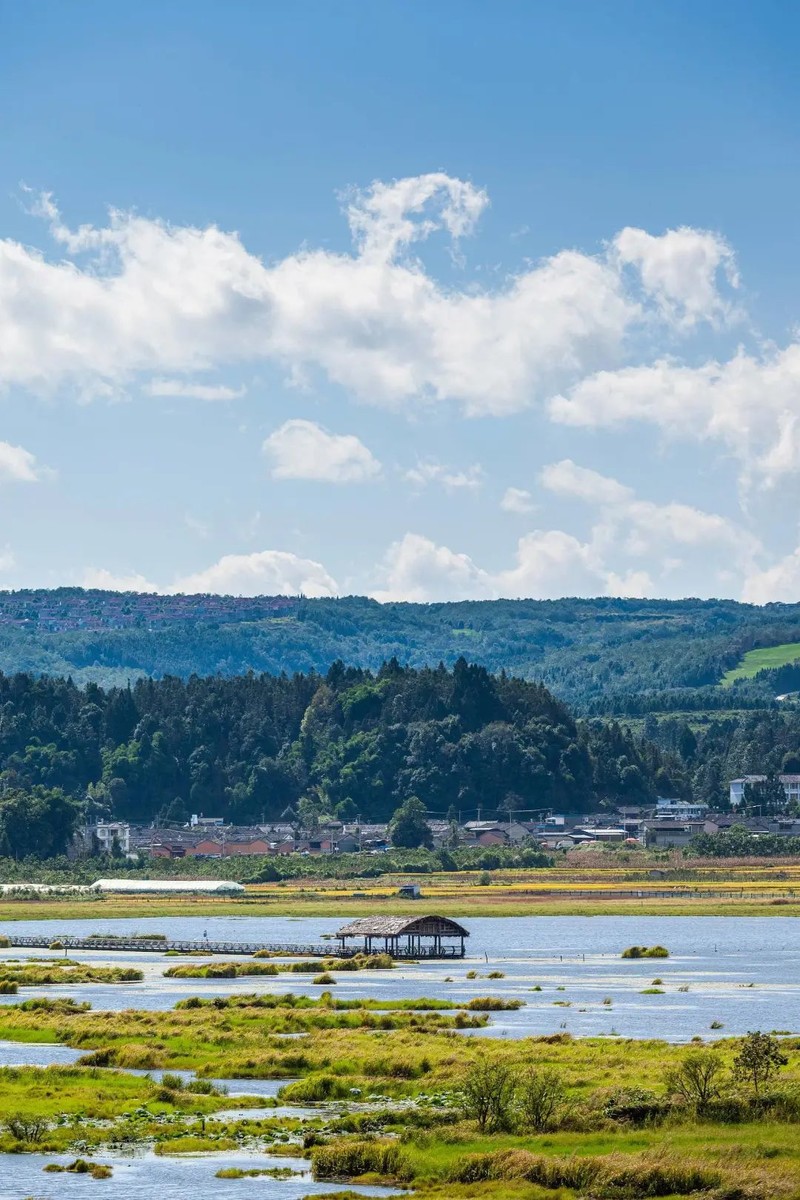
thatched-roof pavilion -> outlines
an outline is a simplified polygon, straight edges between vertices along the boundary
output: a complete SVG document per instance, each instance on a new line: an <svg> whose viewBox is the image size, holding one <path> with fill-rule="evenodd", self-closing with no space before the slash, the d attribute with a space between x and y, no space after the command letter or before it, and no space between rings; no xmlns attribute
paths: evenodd
<svg viewBox="0 0 800 1200"><path fill-rule="evenodd" d="M375 949L374 943L395 957L464 957L465 949L464 943L469 933L462 925L450 919L434 915L416 917L382 916L359 918L341 928L335 935L344 949L348 939L363 939L363 950L368 953Z"/></svg>

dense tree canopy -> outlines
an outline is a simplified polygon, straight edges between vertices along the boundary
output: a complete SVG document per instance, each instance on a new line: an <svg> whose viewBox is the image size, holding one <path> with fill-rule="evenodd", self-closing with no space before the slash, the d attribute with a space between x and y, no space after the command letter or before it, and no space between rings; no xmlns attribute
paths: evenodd
<svg viewBox="0 0 800 1200"><path fill-rule="evenodd" d="M678 755L645 742L616 722L579 724L543 685L488 672L461 659L452 668L403 669L394 659L372 673L335 662L326 675L140 680L131 689L80 688L69 680L0 675L0 785L13 789L58 788L94 811L147 823L157 817L183 821L190 812L220 815L239 824L298 816L306 824L330 814L384 821L411 796L419 796L429 815L449 820L460 811L465 820L480 808L486 814L556 810L587 811L604 801L651 802L662 785L679 792L687 787Z"/></svg>

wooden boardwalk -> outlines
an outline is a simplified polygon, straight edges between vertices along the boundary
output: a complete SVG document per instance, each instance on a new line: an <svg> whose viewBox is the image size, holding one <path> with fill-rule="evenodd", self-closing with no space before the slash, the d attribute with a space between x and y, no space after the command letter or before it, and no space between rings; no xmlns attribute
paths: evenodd
<svg viewBox="0 0 800 1200"><path fill-rule="evenodd" d="M356 948L317 944L291 944L202 940L149 940L141 938L104 937L90 937L84 938L66 935L35 936L6 933L9 947L22 947L73 950L106 950L128 952L165 953L169 951L184 953L202 952L211 955L253 955L259 951L266 951L277 956L296 958L350 958L363 951ZM395 960L446 959L458 957L454 947L442 947L441 951L435 953L424 948L413 953L390 949L386 952Z"/></svg>

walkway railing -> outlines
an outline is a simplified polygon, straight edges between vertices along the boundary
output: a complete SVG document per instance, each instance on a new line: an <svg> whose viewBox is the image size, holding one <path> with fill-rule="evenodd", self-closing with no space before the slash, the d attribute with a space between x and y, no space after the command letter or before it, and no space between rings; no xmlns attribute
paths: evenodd
<svg viewBox="0 0 800 1200"><path fill-rule="evenodd" d="M130 952L164 953L169 952L238 955L253 955L262 950L278 956L305 958L351 958L363 951L361 947L344 947L337 945L266 943L207 940L171 940L113 937L79 937L68 935L20 935L9 933L4 935L11 947L45 948L71 950L106 950ZM390 949L384 952L395 960L447 959L464 956L457 946L443 946L438 951L433 947L413 951L406 949Z"/></svg>

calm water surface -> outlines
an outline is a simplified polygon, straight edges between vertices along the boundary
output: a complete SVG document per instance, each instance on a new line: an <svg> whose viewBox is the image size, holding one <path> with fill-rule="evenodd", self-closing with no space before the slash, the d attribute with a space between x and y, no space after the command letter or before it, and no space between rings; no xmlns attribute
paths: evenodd
<svg viewBox="0 0 800 1200"><path fill-rule="evenodd" d="M314 1183L308 1175L308 1160L253 1154L205 1154L201 1156L159 1157L149 1152L128 1157L98 1152L93 1159L113 1167L113 1178L95 1181L90 1175L48 1174L42 1170L49 1163L68 1164L76 1155L44 1155L38 1154L0 1155L0 1200L19 1200L23 1197L34 1197L38 1200L106 1199L131 1200L184 1200L188 1192L221 1200L255 1194L262 1200L298 1200L302 1197L341 1191L343 1184ZM220 1168L280 1167L287 1166L304 1173L288 1180L263 1178L230 1180L214 1178ZM395 1189L349 1185L349 1190L364 1197L389 1197L401 1194Z"/></svg>
<svg viewBox="0 0 800 1200"><path fill-rule="evenodd" d="M462 918L470 933L467 960L401 966L393 971L338 974L336 996L390 999L428 996L464 1002L487 993L525 1000L525 1007L515 1012L494 1014L487 1035L515 1038L567 1030L577 1036L598 1035L685 1041L693 1036L714 1037L743 1033L750 1029L800 1031L800 921L789 917L601 917ZM131 985L84 985L68 988L24 989L18 997L0 997L0 1002L14 1003L28 995L62 995L90 1001L96 1009L166 1009L192 993L209 997L247 992L291 992L318 995L320 991L301 975L227 980L166 980L162 971L180 960L153 953L71 952L78 961L137 964L146 974L143 982ZM322 934L334 932L341 922L333 918L233 917L206 918L20 921L0 927L0 932L63 934L158 932L173 938L282 942L317 942ZM667 945L670 959L622 961L621 950L634 943ZM4 950L3 957L47 956L45 951ZM663 995L641 995L658 977ZM504 979L484 978L492 970L504 972ZM467 980L469 969L484 977ZM722 1029L711 1031L711 1022L721 1022Z"/></svg>

